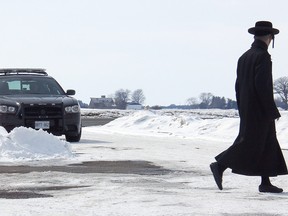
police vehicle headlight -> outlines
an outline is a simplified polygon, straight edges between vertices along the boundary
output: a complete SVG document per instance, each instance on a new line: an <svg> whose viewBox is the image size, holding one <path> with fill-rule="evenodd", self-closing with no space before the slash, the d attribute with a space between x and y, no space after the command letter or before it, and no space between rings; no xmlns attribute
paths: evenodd
<svg viewBox="0 0 288 216"><path fill-rule="evenodd" d="M65 107L65 112L68 113L79 113L80 112L80 108L79 105L75 105L73 106L69 106Z"/></svg>
<svg viewBox="0 0 288 216"><path fill-rule="evenodd" d="M0 113L12 113L12 114L16 112L16 107L4 105L0 105Z"/></svg>

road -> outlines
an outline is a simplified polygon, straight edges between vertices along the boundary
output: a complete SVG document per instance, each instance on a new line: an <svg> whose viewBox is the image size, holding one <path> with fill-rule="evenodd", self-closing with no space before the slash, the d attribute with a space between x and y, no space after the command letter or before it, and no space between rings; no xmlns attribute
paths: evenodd
<svg viewBox="0 0 288 216"><path fill-rule="evenodd" d="M84 127L91 126L95 126L104 125L116 119L117 118L82 118L82 126Z"/></svg>
<svg viewBox="0 0 288 216"><path fill-rule="evenodd" d="M163 168L152 163L148 161L138 160L133 161L129 160L119 161L86 161L78 163L70 163L62 165L53 164L48 166L49 165L38 165L40 164L30 166L26 165L0 165L0 175L14 174L18 175L22 174L50 172L61 172L69 174L73 173L74 174L86 174L105 173L124 174L131 175L129 174L146 175L163 175L172 171ZM11 199L22 199L37 198L52 197L52 195L41 193L44 191L50 191L65 190L73 188L80 188L84 186L76 186L54 185L52 186L38 187L40 186L11 188L8 190L0 190L0 198ZM104 125L110 122L115 119L107 118L98 119L88 118L84 118L82 121L83 127ZM86 144L85 134L80 142Z"/></svg>
<svg viewBox="0 0 288 216"><path fill-rule="evenodd" d="M157 136L127 135L106 130L99 127L83 127L83 136L80 142L71 144L75 157L65 159L54 159L50 161L42 160L25 161L17 160L10 163L0 163L0 201L1 216L48 216L52 215L59 216L77 216L81 215L94 216L150 216L235 215L240 216L249 215L287 215L287 208L288 194L262 194L258 192L259 178L236 175L225 171L224 186L223 192L218 190L209 169L209 164L215 155L228 147L230 143L216 140L186 139L177 137ZM287 180L284 176L272 180L278 185L288 188ZM288 157L286 151L284 157Z"/></svg>
<svg viewBox="0 0 288 216"><path fill-rule="evenodd" d="M167 164L165 157L174 158L175 150L169 150L174 142L155 138L132 136L117 134L98 133L99 128L83 127L83 137L80 142L72 144L72 149L75 156L66 160L32 161L25 161L6 163L0 163L0 201L1 216L19 215L24 216L38 215L73 216L83 215L94 216L132 216L141 215L145 212L138 212L137 206L150 211L147 215L168 215L160 211L171 209L166 204L174 208L174 197L169 195L176 190L186 191L179 176L191 175L191 173L177 170ZM153 209L146 208L156 200ZM152 150L149 143L157 144ZM179 164L183 164L184 159L182 155ZM159 210L158 214L153 214L154 209ZM169 144L168 151L162 148ZM154 150L159 154L153 154Z"/></svg>
<svg viewBox="0 0 288 216"><path fill-rule="evenodd" d="M75 164L70 164L62 166L27 166L19 165L21 166L9 165L0 165L0 174L10 174L8 173L21 174L35 172L54 172L77 173L112 173L110 172L119 173L135 173L154 172L160 171L159 167L154 167L151 164L144 162L133 163L128 161L116 163L118 162L101 161L103 162L95 161L88 162L81 163ZM61 190L73 188L78 188L78 186L69 187L65 186L58 186L40 187L25 187L21 188L5 190L0 190L0 198L11 199L21 199L51 197L50 195L39 193L41 191L57 190ZM114 120L113 118L82 118L82 125L83 127L104 125ZM129 167L130 169L126 168Z"/></svg>

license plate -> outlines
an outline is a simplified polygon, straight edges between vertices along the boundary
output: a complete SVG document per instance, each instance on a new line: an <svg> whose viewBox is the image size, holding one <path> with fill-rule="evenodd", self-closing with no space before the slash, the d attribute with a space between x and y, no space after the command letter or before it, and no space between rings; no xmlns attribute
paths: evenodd
<svg viewBox="0 0 288 216"><path fill-rule="evenodd" d="M48 121L35 121L35 129L49 129L50 127L50 122Z"/></svg>

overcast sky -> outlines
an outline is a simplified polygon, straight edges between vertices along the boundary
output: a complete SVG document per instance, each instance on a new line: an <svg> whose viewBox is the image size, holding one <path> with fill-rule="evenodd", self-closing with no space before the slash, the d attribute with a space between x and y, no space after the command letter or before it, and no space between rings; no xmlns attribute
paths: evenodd
<svg viewBox="0 0 288 216"><path fill-rule="evenodd" d="M145 105L157 105L186 104L186 100L191 97L198 97L203 92L210 92L214 95L235 99L234 87L236 64L240 55L249 48L253 40L253 36L248 33L247 29L254 26L257 20L271 20L275 28L280 28L280 34L276 37L274 50L270 46L269 51L272 56L274 79L284 76L288 76L288 60L287 56L288 44L288 4L286 0L169 0L13 0L0 0L0 68L29 67L46 68L48 73L58 80L64 89L76 89L76 98L89 104L90 97L110 96L120 89L128 89L132 91L142 89L146 97Z"/></svg>

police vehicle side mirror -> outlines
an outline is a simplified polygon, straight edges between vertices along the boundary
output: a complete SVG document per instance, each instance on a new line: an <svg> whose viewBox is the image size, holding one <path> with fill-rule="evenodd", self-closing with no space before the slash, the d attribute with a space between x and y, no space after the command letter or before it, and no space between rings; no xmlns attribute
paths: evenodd
<svg viewBox="0 0 288 216"><path fill-rule="evenodd" d="M74 90L68 89L70 90L67 90L66 94L69 95L75 95L76 93L76 91Z"/></svg>

